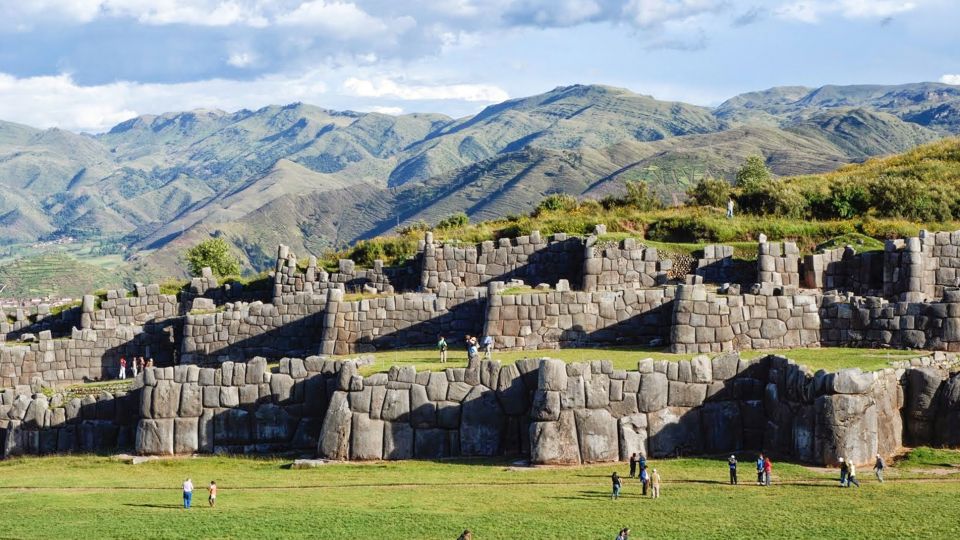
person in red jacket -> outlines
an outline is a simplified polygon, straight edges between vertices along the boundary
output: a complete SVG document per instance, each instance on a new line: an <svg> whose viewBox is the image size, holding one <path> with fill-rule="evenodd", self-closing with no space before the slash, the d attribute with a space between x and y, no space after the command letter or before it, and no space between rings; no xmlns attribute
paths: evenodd
<svg viewBox="0 0 960 540"><path fill-rule="evenodd" d="M765 456L764 459L763 469L764 475L764 485L770 487L771 483L772 463L769 456Z"/></svg>
<svg viewBox="0 0 960 540"><path fill-rule="evenodd" d="M127 362L125 358L121 357L119 361L119 379L124 380L126 377L126 372Z"/></svg>

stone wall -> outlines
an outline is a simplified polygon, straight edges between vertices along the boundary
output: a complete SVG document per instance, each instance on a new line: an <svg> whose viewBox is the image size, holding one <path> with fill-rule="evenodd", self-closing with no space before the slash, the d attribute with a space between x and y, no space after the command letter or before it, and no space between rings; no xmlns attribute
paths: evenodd
<svg viewBox="0 0 960 540"><path fill-rule="evenodd" d="M669 340L669 331L675 287L669 286L650 289L631 289L603 292L567 291L548 291L519 294L500 294L494 285L490 293L485 319L484 334L494 337L496 349L554 349L563 347L665 343Z"/></svg>
<svg viewBox="0 0 960 540"><path fill-rule="evenodd" d="M531 393L536 386L538 361L526 359L508 365L487 361L477 362L466 368L448 369L444 372L417 372L411 367L392 367L390 372L361 377L352 365L343 365L336 390L332 395L318 445L318 455L327 459L356 460L436 459L445 457L517 455L526 453L529 446L527 439Z"/></svg>
<svg viewBox="0 0 960 540"><path fill-rule="evenodd" d="M321 337L323 354L347 354L355 352L368 352L376 349L434 345L440 335L448 336L451 342L466 334L476 335L482 330L486 298L486 288L457 289L443 284L436 293L407 293L400 295L381 296L351 301L343 301L343 292L338 290L330 290L322 324Z"/></svg>
<svg viewBox="0 0 960 540"><path fill-rule="evenodd" d="M703 250L701 257L697 259L693 273L702 278L704 282L721 284L728 283L746 284L753 281L756 277L756 263L748 261L734 259L734 250L733 246L717 245L706 245Z"/></svg>
<svg viewBox="0 0 960 540"><path fill-rule="evenodd" d="M486 241L478 245L464 246L434 243L432 233L426 233L422 249L422 269L420 285L423 291L436 291L444 283L460 288L478 287L493 281L506 281L517 279L529 285L544 283L553 284L564 278L579 288L582 278L582 266L583 240L560 233L545 240L538 231L533 231L530 235L496 241Z"/></svg>
<svg viewBox="0 0 960 540"><path fill-rule="evenodd" d="M805 347L820 345L819 295L802 293L778 294L768 285L757 287L760 294L726 295L709 292L704 285L680 285L675 299L670 339L671 352L684 353L716 352L738 350Z"/></svg>
<svg viewBox="0 0 960 540"><path fill-rule="evenodd" d="M767 283L778 286L800 287L800 282L800 252L795 242L767 242L764 236L758 244L757 283Z"/></svg>
<svg viewBox="0 0 960 540"><path fill-rule="evenodd" d="M593 236L587 239L584 249L583 274L583 291L603 291L642 288L650 288L665 284L667 280L667 273L672 267L672 261L668 259L660 261L656 248L646 248L638 245L635 239L628 238L616 243L598 242L597 237Z"/></svg>
<svg viewBox="0 0 960 540"><path fill-rule="evenodd" d="M394 288L381 260L375 261L374 268L368 269L357 268L353 260L345 259L338 260L339 268L337 272L328 273L325 269L317 266L317 258L311 255L305 270L301 272L297 265L297 256L284 245L279 245L278 256L274 274L274 299L297 293L322 293L329 289L345 289L351 292L363 292L367 290L374 292L393 292ZM412 268L409 273L414 274Z"/></svg>
<svg viewBox="0 0 960 540"><path fill-rule="evenodd" d="M318 352L322 341L321 330L323 312L327 305L328 290L320 293L300 292L280 295L272 303L252 302L227 303L220 311L188 313L185 317L180 357L181 363L189 364L218 363L230 360L241 361L256 356L275 358L292 355L306 356Z"/></svg>
<svg viewBox="0 0 960 540"><path fill-rule="evenodd" d="M884 264L884 253L876 252L857 253L851 245L811 255L804 256L804 270L803 287L825 290L842 290L864 295L881 295L883 290Z"/></svg>

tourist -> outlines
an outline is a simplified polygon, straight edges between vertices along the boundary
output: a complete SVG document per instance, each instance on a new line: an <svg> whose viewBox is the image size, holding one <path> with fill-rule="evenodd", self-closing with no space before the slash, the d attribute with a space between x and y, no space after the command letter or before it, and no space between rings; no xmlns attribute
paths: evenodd
<svg viewBox="0 0 960 540"><path fill-rule="evenodd" d="M187 509L191 508L193 485L191 479L187 478L183 483L182 487L183 491L183 500L184 508Z"/></svg>
<svg viewBox="0 0 960 540"><path fill-rule="evenodd" d="M447 363L447 355L448 345L445 340L444 336L441 335L437 344L437 348L440 352L440 363Z"/></svg>
<svg viewBox="0 0 960 540"><path fill-rule="evenodd" d="M733 197L729 198L728 197L727 208L726 217L729 219L733 218L734 214L734 202L732 198Z"/></svg>
<svg viewBox="0 0 960 540"><path fill-rule="evenodd" d="M145 358L141 356L139 360L140 370L142 373L146 368L146 363Z"/></svg>
<svg viewBox="0 0 960 540"><path fill-rule="evenodd" d="M762 453L758 457L756 462L757 478L757 485L763 485L764 481L764 457Z"/></svg>
<svg viewBox="0 0 960 540"><path fill-rule="evenodd" d="M618 535L615 540L628 540L629 538L630 529L628 528L623 528L619 531Z"/></svg>
<svg viewBox="0 0 960 540"><path fill-rule="evenodd" d="M660 492L660 483L661 479L659 474L655 468L652 471L650 482L651 486L651 498L659 498Z"/></svg>
<svg viewBox="0 0 960 540"><path fill-rule="evenodd" d="M629 460L629 472L630 478L636 478L636 472L638 461L637 453L633 453Z"/></svg>
<svg viewBox="0 0 960 540"><path fill-rule="evenodd" d="M478 350L477 341L475 337L468 335L467 334L466 339L468 362L472 362L478 354Z"/></svg>
<svg viewBox="0 0 960 540"><path fill-rule="evenodd" d="M211 481L208 487L208 502L210 507L215 507L216 500L217 494L217 487L215 481Z"/></svg>
<svg viewBox="0 0 960 540"><path fill-rule="evenodd" d="M735 485L738 483L737 478L737 461L735 455L731 455L728 460L730 483L731 485Z"/></svg>
<svg viewBox="0 0 960 540"><path fill-rule="evenodd" d="M638 464L639 469L640 473L640 478L642 485L642 495L646 497L649 483L649 474L647 470L647 463L644 455L640 453Z"/></svg>
<svg viewBox="0 0 960 540"><path fill-rule="evenodd" d="M125 358L121 357L119 361L119 379L124 380L126 377L126 370L127 362Z"/></svg>
<svg viewBox="0 0 960 540"><path fill-rule="evenodd" d="M612 484L612 499L618 499L622 485L622 482L618 474L614 471L611 476Z"/></svg>
<svg viewBox="0 0 960 540"><path fill-rule="evenodd" d="M137 357L133 357L130 363L130 365L132 374L132 378L136 378L138 374L139 366Z"/></svg>
<svg viewBox="0 0 960 540"><path fill-rule="evenodd" d="M486 334L482 341L482 348L486 360L492 360L492 350L494 345L494 341L492 337Z"/></svg>
<svg viewBox="0 0 960 540"><path fill-rule="evenodd" d="M880 483L883 483L883 472L885 468L885 464L880 454L876 454L876 461L874 467L876 477Z"/></svg>
<svg viewBox="0 0 960 540"><path fill-rule="evenodd" d="M840 471L840 487L847 487L848 483L847 482L848 474L849 470L848 465L843 457L839 457Z"/></svg>
<svg viewBox="0 0 960 540"><path fill-rule="evenodd" d="M772 463L769 457L765 455L764 460L763 466L764 486L771 486L772 467Z"/></svg>
<svg viewBox="0 0 960 540"><path fill-rule="evenodd" d="M458 540L472 540L472 532L468 529L467 529L463 531L463 532L458 538Z"/></svg>
<svg viewBox="0 0 960 540"><path fill-rule="evenodd" d="M146 366L148 368L153 368L154 366L154 360L155 359L151 358L147 361Z"/></svg>
<svg viewBox="0 0 960 540"><path fill-rule="evenodd" d="M859 488L861 487L859 483L856 478L856 469L854 461L849 461L848 464L847 487L851 484L855 485Z"/></svg>

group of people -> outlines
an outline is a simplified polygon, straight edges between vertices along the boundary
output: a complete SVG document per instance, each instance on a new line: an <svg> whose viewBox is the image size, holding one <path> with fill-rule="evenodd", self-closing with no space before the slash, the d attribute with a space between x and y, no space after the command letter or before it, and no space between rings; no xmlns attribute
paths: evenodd
<svg viewBox="0 0 960 540"><path fill-rule="evenodd" d="M492 353L494 342L492 336L486 336L480 341L476 336L466 335L464 340L466 345L468 361L472 361L479 358L481 352L487 360L492 359ZM447 363L449 345L444 336L440 335L437 344L437 348L440 354L440 363Z"/></svg>
<svg viewBox="0 0 960 540"><path fill-rule="evenodd" d="M132 376L134 379L140 371L141 373L144 369L154 367L154 360L151 358L148 360L141 356L142 357L134 357L128 362L125 357L121 357L119 361L119 379L126 379L127 369L129 365Z"/></svg>
<svg viewBox="0 0 960 540"><path fill-rule="evenodd" d="M183 493L183 505L185 509L191 509L192 497L194 487L191 479L187 478L183 483L182 487ZM207 489L208 491L208 503L210 507L215 507L217 495L217 486L215 481L211 481Z"/></svg>
<svg viewBox="0 0 960 540"><path fill-rule="evenodd" d="M645 456L637 453L633 453L629 461L630 467L630 478L639 478L642 488L642 496L647 496L649 489L651 498L659 498L661 478L656 468L649 470ZM612 499L618 499L622 488L622 480L617 472L613 472L611 476L613 490Z"/></svg>
<svg viewBox="0 0 960 540"><path fill-rule="evenodd" d="M840 487L849 487L853 485L859 488L860 484L856 477L856 466L853 462L842 457L839 458L840 470ZM873 469L877 479L881 483L883 483L883 474L885 467L885 463L881 455L877 453L875 463Z"/></svg>

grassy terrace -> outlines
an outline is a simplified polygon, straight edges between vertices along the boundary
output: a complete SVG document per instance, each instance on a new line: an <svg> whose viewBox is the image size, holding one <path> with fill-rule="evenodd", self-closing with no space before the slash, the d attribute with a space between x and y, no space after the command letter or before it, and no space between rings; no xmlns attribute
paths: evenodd
<svg viewBox="0 0 960 540"><path fill-rule="evenodd" d="M832 371L849 367L858 367L866 371L882 369L889 366L889 362L915 358L927 354L922 351L909 351L888 349L829 348L756 351L745 351L740 354L745 358L754 358L768 354L781 354L814 370L821 369ZM646 358L675 361L693 358L693 354L673 354L661 349L627 348L572 348L572 349L494 352L493 358L503 363L513 362L526 357L549 357L571 362L598 360L611 360L616 369L636 370L638 360ZM413 366L418 370L441 370L451 367L466 367L467 358L465 350L451 349L448 353L448 363L442 364L438 361L439 353L431 349L406 349L370 353L375 359L374 364L360 368L363 375L388 371L391 366ZM338 358L355 358L357 354Z"/></svg>
<svg viewBox="0 0 960 540"><path fill-rule="evenodd" d="M174 459L131 465L105 457L86 456L12 459L0 463L0 534L6 538L326 538L454 539L468 526L477 539L555 538L610 539L623 525L633 528L632 538L951 538L960 533L960 451L919 449L894 466L881 486L864 467L858 476L863 488L839 489L834 472L775 461L773 487L763 488L751 483L751 454L741 454L741 485L729 487L724 459L680 459L649 462L663 475L661 499L642 499L637 481L626 480L620 501L609 500L610 471L628 472L624 464L560 468L512 467L508 461L423 461L334 464L310 470L289 470L290 460L213 457ZM179 485L188 476L196 485L193 510L182 510ZM217 508L207 508L204 488L213 479L220 486Z"/></svg>

